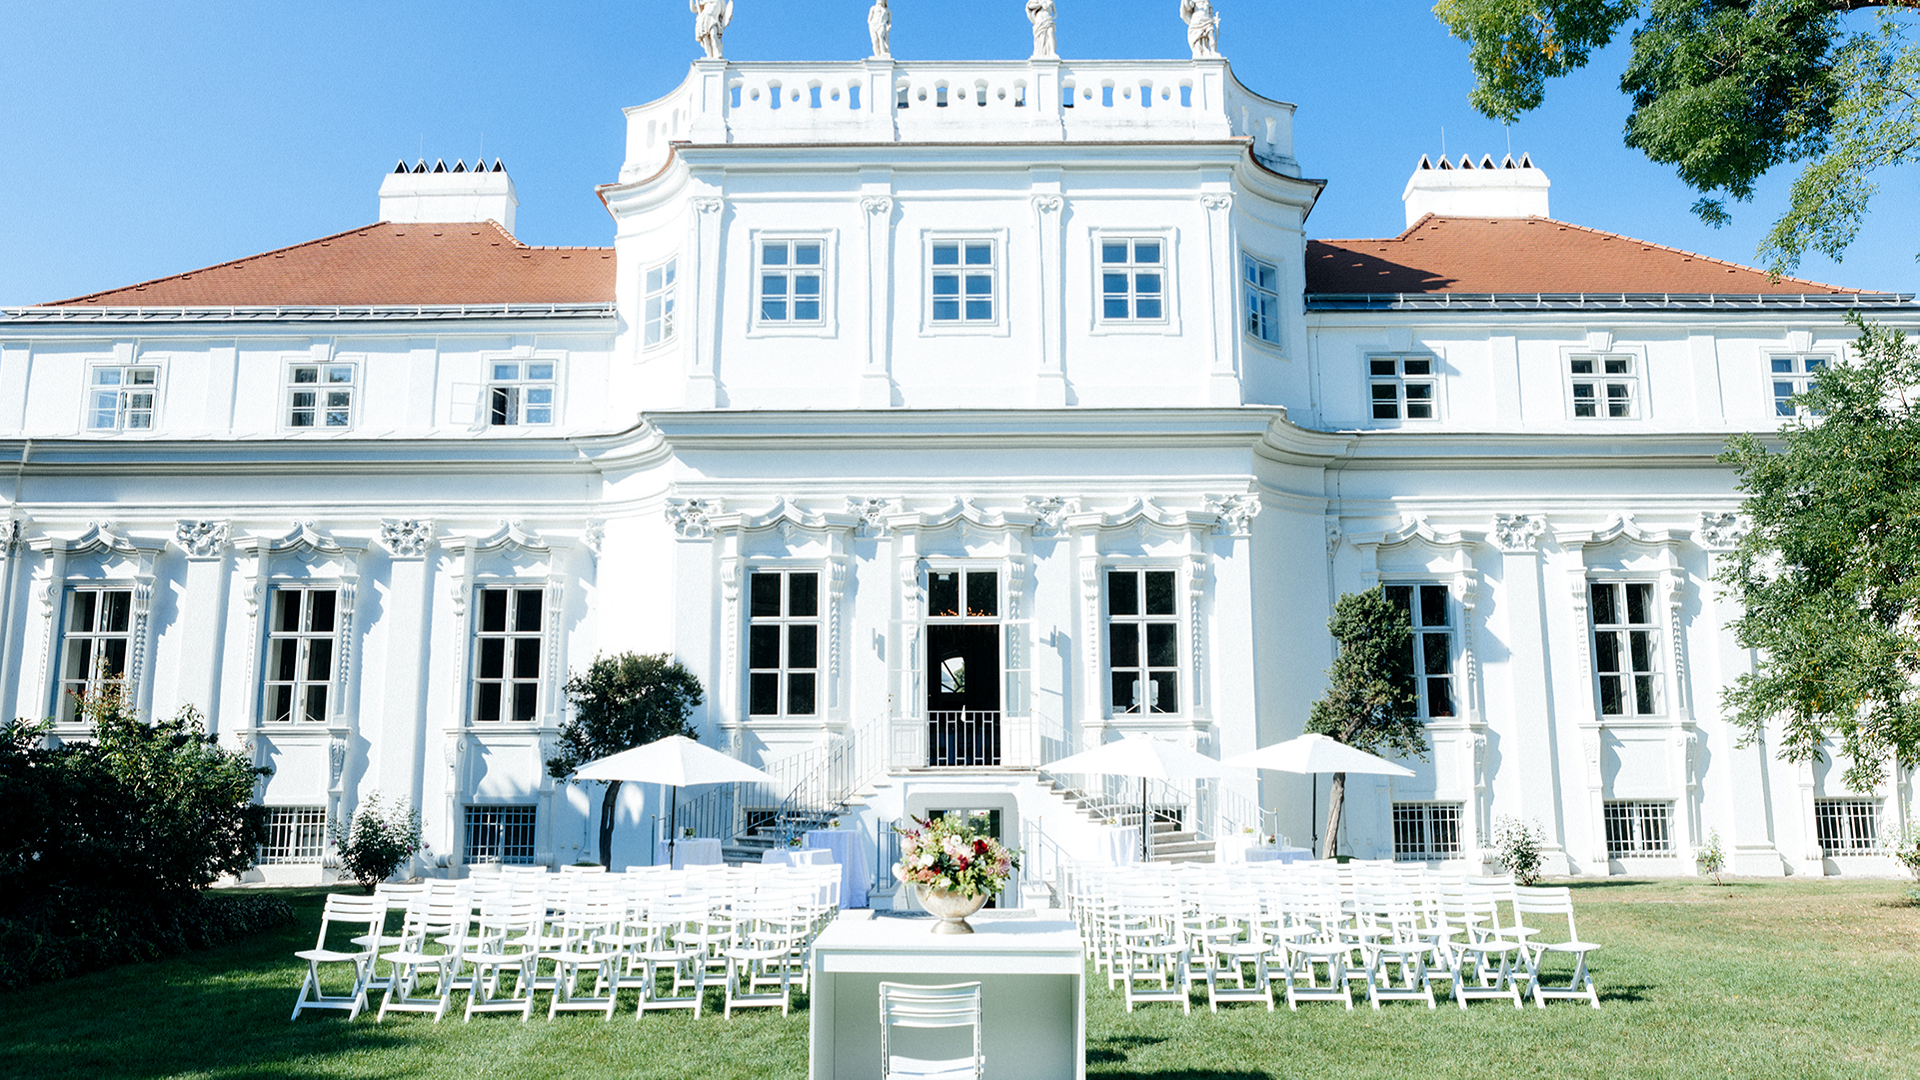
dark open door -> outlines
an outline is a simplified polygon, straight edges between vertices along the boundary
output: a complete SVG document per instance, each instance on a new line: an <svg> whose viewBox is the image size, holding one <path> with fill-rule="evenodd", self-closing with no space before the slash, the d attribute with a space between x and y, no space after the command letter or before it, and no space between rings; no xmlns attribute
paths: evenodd
<svg viewBox="0 0 1920 1080"><path fill-rule="evenodd" d="M932 624L928 626L928 667L929 765L937 767L996 766L1000 763L1000 626Z"/></svg>

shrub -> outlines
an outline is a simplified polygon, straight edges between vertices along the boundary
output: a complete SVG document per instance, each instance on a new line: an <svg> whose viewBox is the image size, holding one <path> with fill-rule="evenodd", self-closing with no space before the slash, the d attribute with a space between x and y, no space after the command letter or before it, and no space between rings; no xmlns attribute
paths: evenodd
<svg viewBox="0 0 1920 1080"><path fill-rule="evenodd" d="M344 830L336 828L334 839L343 867L369 893L403 866L421 846L421 825L418 810L404 804L391 803L376 793L368 796L355 811L350 826Z"/></svg>
<svg viewBox="0 0 1920 1080"><path fill-rule="evenodd" d="M295 914L285 900L272 896L209 896L193 892L148 901L108 900L105 893L66 891L42 898L30 908L0 919L0 990L9 990L132 962L143 962L194 949L208 948L293 922Z"/></svg>
<svg viewBox="0 0 1920 1080"><path fill-rule="evenodd" d="M1696 853L1696 861L1703 870L1714 878L1716 885L1725 885L1722 876L1725 866L1725 854L1721 841L1716 830L1709 832L1706 842Z"/></svg>
<svg viewBox="0 0 1920 1080"><path fill-rule="evenodd" d="M1533 885L1539 880L1544 858L1545 837L1542 829L1536 824L1509 817L1496 821L1493 840L1496 861L1524 885Z"/></svg>
<svg viewBox="0 0 1920 1080"><path fill-rule="evenodd" d="M1892 839L1887 848L1888 852L1896 858L1915 879L1916 883L1920 885L1920 823L1909 823Z"/></svg>

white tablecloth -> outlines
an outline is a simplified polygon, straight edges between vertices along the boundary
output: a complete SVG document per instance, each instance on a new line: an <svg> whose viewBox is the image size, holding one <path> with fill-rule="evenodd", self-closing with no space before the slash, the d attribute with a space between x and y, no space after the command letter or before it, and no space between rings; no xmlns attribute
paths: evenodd
<svg viewBox="0 0 1920 1080"><path fill-rule="evenodd" d="M708 838L683 838L673 842L673 867L677 869L695 865L718 865L723 863L722 846L720 839Z"/></svg>
<svg viewBox="0 0 1920 1080"><path fill-rule="evenodd" d="M870 883L870 874L861 835L849 830L816 830L805 833L805 848L832 852L831 862L839 864L842 871L841 908L867 908Z"/></svg>
<svg viewBox="0 0 1920 1080"><path fill-rule="evenodd" d="M1103 828L1103 840L1098 855L1112 865L1131 865L1141 861L1141 836L1138 826L1120 827Z"/></svg>
<svg viewBox="0 0 1920 1080"><path fill-rule="evenodd" d="M1310 849L1291 847L1258 847L1245 850L1244 862L1258 862L1275 861L1283 863L1289 863L1312 858Z"/></svg>
<svg viewBox="0 0 1920 1080"><path fill-rule="evenodd" d="M833 852L823 849L807 849L775 848L764 853L762 859L763 864L780 865L825 865L834 863Z"/></svg>
<svg viewBox="0 0 1920 1080"><path fill-rule="evenodd" d="M1250 851L1263 848L1262 838L1254 834L1246 833L1234 833L1219 838L1216 842L1216 862L1223 864L1235 864L1258 860L1249 860Z"/></svg>

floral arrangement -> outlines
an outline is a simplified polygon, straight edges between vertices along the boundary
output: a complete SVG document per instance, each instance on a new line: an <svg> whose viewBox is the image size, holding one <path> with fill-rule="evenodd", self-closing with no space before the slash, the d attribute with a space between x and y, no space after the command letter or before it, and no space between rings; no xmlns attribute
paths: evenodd
<svg viewBox="0 0 1920 1080"><path fill-rule="evenodd" d="M1013 872L1020 867L1020 853L1000 843L988 834L988 820L984 815L967 819L951 816L927 820L913 819L917 829L894 828L901 837L901 857L896 869L902 881L967 897L997 894L1004 890Z"/></svg>

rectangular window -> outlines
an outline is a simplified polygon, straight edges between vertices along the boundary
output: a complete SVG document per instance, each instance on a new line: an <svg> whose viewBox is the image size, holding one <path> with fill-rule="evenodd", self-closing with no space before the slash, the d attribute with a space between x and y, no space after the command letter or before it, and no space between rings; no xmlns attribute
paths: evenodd
<svg viewBox="0 0 1920 1080"><path fill-rule="evenodd" d="M326 837L326 809L321 806L267 807L267 839L256 850L257 862L266 865L318 864L322 859Z"/></svg>
<svg viewBox="0 0 1920 1080"><path fill-rule="evenodd" d="M333 589L288 589L276 589L272 597L265 669L265 719L270 722L326 722L334 677L336 648L335 635L338 593Z"/></svg>
<svg viewBox="0 0 1920 1080"><path fill-rule="evenodd" d="M941 619L964 618L998 619L998 571L975 570L930 572L928 579L928 617Z"/></svg>
<svg viewBox="0 0 1920 1080"><path fill-rule="evenodd" d="M137 366L102 366L93 368L89 399L88 428L95 431L146 431L153 429L158 368Z"/></svg>
<svg viewBox="0 0 1920 1080"><path fill-rule="evenodd" d="M1637 416L1637 379L1634 356L1629 355L1606 355L1602 356L1574 356L1569 359L1573 414L1577 418L1632 418Z"/></svg>
<svg viewBox="0 0 1920 1080"><path fill-rule="evenodd" d="M1609 801L1604 804L1605 826L1609 858L1632 856L1661 856L1673 854L1672 833L1672 804L1668 802L1643 802Z"/></svg>
<svg viewBox="0 0 1920 1080"><path fill-rule="evenodd" d="M491 360L487 393L489 426L547 425L553 422L556 387L556 363L545 360L521 361Z"/></svg>
<svg viewBox="0 0 1920 1080"><path fill-rule="evenodd" d="M488 864L531 865L535 863L535 841L536 807L529 806L467 806L465 813L465 844L464 861L469 865Z"/></svg>
<svg viewBox="0 0 1920 1080"><path fill-rule="evenodd" d="M1829 356L1796 355L1775 355L1770 358L1772 396L1777 416L1790 417L1805 411L1794 404L1792 399L1811 390L1818 381L1819 374L1825 371L1831 360Z"/></svg>
<svg viewBox="0 0 1920 1080"><path fill-rule="evenodd" d="M125 679L131 642L131 588L78 587L69 590L64 621L58 717L63 724L79 720L77 708L79 697Z"/></svg>
<svg viewBox="0 0 1920 1080"><path fill-rule="evenodd" d="M1159 322L1165 320L1165 287L1166 243L1159 239L1106 239L1101 242L1101 319L1107 322Z"/></svg>
<svg viewBox="0 0 1920 1080"><path fill-rule="evenodd" d="M1280 339L1279 306L1279 274L1276 266L1243 254L1246 313L1246 334L1266 343L1278 343Z"/></svg>
<svg viewBox="0 0 1920 1080"><path fill-rule="evenodd" d="M1419 703L1419 716L1428 719L1457 716L1454 691L1453 652L1453 604L1447 586L1434 584L1386 585L1387 598L1408 615L1412 630L1408 651L1400 657L1401 675L1414 683Z"/></svg>
<svg viewBox="0 0 1920 1080"><path fill-rule="evenodd" d="M1590 591L1594 641L1594 665L1602 715L1610 716L1660 715L1663 710L1661 677L1659 672L1654 585L1646 582L1592 583Z"/></svg>
<svg viewBox="0 0 1920 1080"><path fill-rule="evenodd" d="M677 258L647 271L644 287L644 342L646 346L652 346L668 340L673 336L676 295Z"/></svg>
<svg viewBox="0 0 1920 1080"><path fill-rule="evenodd" d="M1178 690L1180 661L1177 574L1169 570L1111 570L1107 576L1109 666L1111 679L1111 707L1113 714L1177 714L1182 709Z"/></svg>
<svg viewBox="0 0 1920 1080"><path fill-rule="evenodd" d="M351 427L353 423L354 369L351 364L299 364L290 367L286 426L301 429L319 427L338 429Z"/></svg>
<svg viewBox="0 0 1920 1080"><path fill-rule="evenodd" d="M996 244L990 240L935 241L930 247L929 298L932 321L937 324L983 324L996 322L997 265Z"/></svg>
<svg viewBox="0 0 1920 1080"><path fill-rule="evenodd" d="M1461 857L1460 827L1462 803L1405 803L1395 802L1392 807L1394 835L1395 859L1402 861L1430 861Z"/></svg>
<svg viewBox="0 0 1920 1080"><path fill-rule="evenodd" d="M1431 420L1437 417L1437 400L1434 357L1428 355L1372 356L1368 358L1369 392L1373 419Z"/></svg>
<svg viewBox="0 0 1920 1080"><path fill-rule="evenodd" d="M1879 800L1863 799L1820 799L1815 801L1816 832L1824 856L1868 854L1879 849Z"/></svg>
<svg viewBox="0 0 1920 1080"><path fill-rule="evenodd" d="M476 722L510 721L531 723L539 714L543 645L544 588L536 587L489 586L479 590L475 650L473 716Z"/></svg>
<svg viewBox="0 0 1920 1080"><path fill-rule="evenodd" d="M759 716L811 716L817 714L821 640L819 573L811 571L753 572L749 580L748 666L749 670L749 714Z"/></svg>
<svg viewBox="0 0 1920 1080"><path fill-rule="evenodd" d="M820 240L762 240L759 245L759 318L762 323L801 324L824 324L824 242Z"/></svg>

